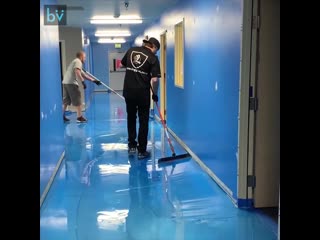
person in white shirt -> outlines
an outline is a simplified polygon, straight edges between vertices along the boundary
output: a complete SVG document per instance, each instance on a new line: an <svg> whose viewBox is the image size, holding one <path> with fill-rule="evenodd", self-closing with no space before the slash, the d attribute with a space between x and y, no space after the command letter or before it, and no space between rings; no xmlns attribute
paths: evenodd
<svg viewBox="0 0 320 240"><path fill-rule="evenodd" d="M84 81L86 79L91 81L98 85L101 85L101 82L89 76L82 70L83 64L86 60L86 56L85 52L81 51L76 54L76 58L70 63L65 74L62 82L63 86L63 118L64 122L68 122L71 120L65 117L65 113L67 106L71 104L76 107L77 115L77 122L82 123L87 122L87 119L82 116L81 103L81 93L79 87L79 82L83 83L82 84L84 89L86 89L86 85Z"/></svg>

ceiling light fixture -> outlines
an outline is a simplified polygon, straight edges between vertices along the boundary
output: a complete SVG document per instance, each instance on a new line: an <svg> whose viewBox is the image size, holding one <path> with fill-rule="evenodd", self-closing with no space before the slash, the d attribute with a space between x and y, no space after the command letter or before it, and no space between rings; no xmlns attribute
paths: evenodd
<svg viewBox="0 0 320 240"><path fill-rule="evenodd" d="M99 40L98 38L98 43L124 43L126 42L124 38L112 38L114 39L110 38L100 38Z"/></svg>
<svg viewBox="0 0 320 240"><path fill-rule="evenodd" d="M142 20L136 19L93 19L95 20L90 20L90 23L93 24L141 24L142 22Z"/></svg>
<svg viewBox="0 0 320 240"><path fill-rule="evenodd" d="M120 36L122 37L131 36L131 33L128 31L96 31L95 34L96 37L120 37Z"/></svg>
<svg viewBox="0 0 320 240"><path fill-rule="evenodd" d="M123 16L122 15L117 18L116 18L113 16L95 16L91 18L90 23L93 24L138 24L142 23L142 19L138 16L129 16L131 15Z"/></svg>

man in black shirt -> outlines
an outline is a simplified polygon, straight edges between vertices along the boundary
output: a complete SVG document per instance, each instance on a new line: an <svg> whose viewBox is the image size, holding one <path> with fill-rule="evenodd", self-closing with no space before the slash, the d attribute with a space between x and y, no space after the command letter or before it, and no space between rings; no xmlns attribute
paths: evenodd
<svg viewBox="0 0 320 240"><path fill-rule="evenodd" d="M138 148L138 159L148 158L151 154L147 151L147 144L149 121L150 99L150 86L153 90L152 99L156 102L159 100L157 95L159 83L157 79L161 77L159 59L155 54L160 48L160 42L155 38L152 37L147 40L143 40L145 46L137 47L133 47L128 50L120 63L126 68L126 72L124 81L123 94L126 103L127 119L128 143L129 150L128 151L130 155L135 154ZM137 135L136 130L136 125L137 111L139 118L139 122L138 143L136 140Z"/></svg>

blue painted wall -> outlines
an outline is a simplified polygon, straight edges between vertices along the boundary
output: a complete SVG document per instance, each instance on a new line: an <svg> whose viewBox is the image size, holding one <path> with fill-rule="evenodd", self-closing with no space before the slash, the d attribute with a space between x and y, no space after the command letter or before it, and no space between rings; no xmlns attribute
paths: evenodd
<svg viewBox="0 0 320 240"><path fill-rule="evenodd" d="M167 30L167 115L168 125L224 183L233 193L233 197L237 199L237 159L238 123L240 62L241 27L242 19L242 0L204 0L200 1L194 0L187 0L180 3L176 8L172 9L162 16L159 23L160 32ZM184 89L179 88L174 85L174 25L184 18L185 23L184 78Z"/></svg>
<svg viewBox="0 0 320 240"><path fill-rule="evenodd" d="M43 9L44 4L56 4L56 1L46 0L41 0L40 3L40 197L47 184L60 157L64 150L64 141L63 137L64 127L62 117L62 96L61 87L60 64L59 43L58 26L45 26L43 19L44 16Z"/></svg>

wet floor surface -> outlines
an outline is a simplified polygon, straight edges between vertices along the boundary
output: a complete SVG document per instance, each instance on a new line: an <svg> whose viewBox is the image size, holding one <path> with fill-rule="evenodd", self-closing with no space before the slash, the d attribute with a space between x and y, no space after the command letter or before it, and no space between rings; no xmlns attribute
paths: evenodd
<svg viewBox="0 0 320 240"><path fill-rule="evenodd" d="M277 240L277 227L275 222L253 210L241 210L235 207L231 200L225 193L199 166L192 158L185 159L160 165L156 162L160 158L172 155L162 127L157 121L150 119L148 149L151 153L151 158L144 160L138 160L137 156L129 157L127 149L126 114L124 100L114 94L103 92L94 94L89 106L84 114L89 122L85 124L76 124L75 119L75 113L70 115L71 122L65 125L65 156L52 185L40 210L40 232L41 240L143 240L250 240ZM183 154L187 152L172 139L174 148L177 154Z"/></svg>

